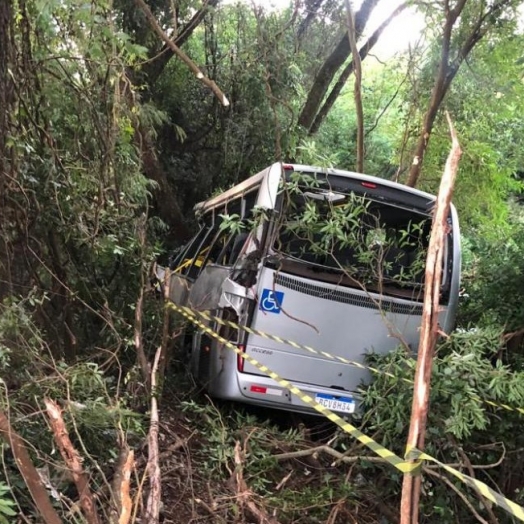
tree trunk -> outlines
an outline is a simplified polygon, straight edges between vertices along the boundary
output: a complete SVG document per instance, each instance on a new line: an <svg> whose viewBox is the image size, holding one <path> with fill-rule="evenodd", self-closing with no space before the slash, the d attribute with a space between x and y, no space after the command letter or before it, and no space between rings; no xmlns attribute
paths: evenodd
<svg viewBox="0 0 524 524"><path fill-rule="evenodd" d="M438 334L438 322L442 268L442 260L447 232L447 222L453 189L461 153L460 146L450 119L448 118L452 142L452 147L446 163L434 212L434 216L426 263L423 312L419 348L415 376L411 421L406 449L408 453L413 449L423 450L425 441L426 424L429 405L430 383L434 352ZM421 475L415 477L410 474L405 474L403 483L401 505L401 524L418 524L418 517Z"/></svg>
<svg viewBox="0 0 524 524"><path fill-rule="evenodd" d="M330 55L325 61L319 71L310 90L305 104L298 119L298 124L309 131L329 87L335 75L350 55L350 48L347 31L341 39L336 47ZM355 24L356 40L360 37L365 27L374 8L378 4L379 0L364 0L360 9L356 15L355 20Z"/></svg>
<svg viewBox="0 0 524 524"><path fill-rule="evenodd" d="M10 148L7 142L10 124L10 116L14 97L13 84L9 72L12 67L12 55L13 51L12 40L12 27L13 21L12 0L2 0L0 4L0 299L12 291L11 286L11 277L9 269L10 254L7 242L8 235L2 231L7 224L6 215L6 193L7 179L10 169Z"/></svg>
<svg viewBox="0 0 524 524"><path fill-rule="evenodd" d="M435 121L443 100L450 86L460 67L475 46L488 31L490 27L500 24L500 20L496 18L497 13L512 3L512 0L500 0L492 4L487 11L481 13L476 21L468 29L458 28L456 32L463 32L467 35L461 46L456 50L454 59L450 59L451 51L451 43L454 24L459 18L468 0L458 0L453 9L449 9L449 0L445 1L445 19L443 31L443 39L440 60L428 107L424 116L422 127L416 145L406 184L411 187L415 187L419 180L423 162Z"/></svg>
<svg viewBox="0 0 524 524"><path fill-rule="evenodd" d="M357 120L356 167L356 172L360 173L364 173L364 115L363 111L361 86L362 82L362 72L360 55L357 46L355 30L354 17L350 0L345 0L348 24L348 38L353 59L353 68L355 72L354 97Z"/></svg>
<svg viewBox="0 0 524 524"><path fill-rule="evenodd" d="M324 2L324 0L307 0L305 4L305 9L307 13L305 17L301 21L297 30L297 35L298 47L300 48L302 42L305 36L310 25L317 15L320 8Z"/></svg>
<svg viewBox="0 0 524 524"><path fill-rule="evenodd" d="M314 135L317 131L336 101L348 79L353 72L353 60L346 65L316 116L308 132L309 135ZM364 60L375 45L384 31L394 18L399 15L402 11L408 7L408 3L406 2L398 7L373 33L359 51L360 61Z"/></svg>

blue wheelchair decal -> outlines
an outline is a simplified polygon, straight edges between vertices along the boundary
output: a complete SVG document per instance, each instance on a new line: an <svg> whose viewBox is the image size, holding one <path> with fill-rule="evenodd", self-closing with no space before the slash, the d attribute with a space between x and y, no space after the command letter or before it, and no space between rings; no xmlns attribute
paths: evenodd
<svg viewBox="0 0 524 524"><path fill-rule="evenodd" d="M279 314L281 311L281 307L283 302L284 296L284 292L270 290L272 289L265 288L262 292L259 308L263 311L268 312Z"/></svg>

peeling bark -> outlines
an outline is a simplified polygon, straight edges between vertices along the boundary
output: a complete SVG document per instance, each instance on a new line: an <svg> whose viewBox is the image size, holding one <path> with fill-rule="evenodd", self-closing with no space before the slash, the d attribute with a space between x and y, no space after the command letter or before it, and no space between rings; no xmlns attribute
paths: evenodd
<svg viewBox="0 0 524 524"><path fill-rule="evenodd" d="M47 492L32 461L21 437L13 430L5 413L0 410L0 433L4 439L11 448L16 464L40 515L45 524L62 524L62 522L52 505Z"/></svg>
<svg viewBox="0 0 524 524"><path fill-rule="evenodd" d="M88 524L101 524L97 513L95 501L90 489L87 475L85 473L82 466L82 460L79 454L72 444L62 416L60 407L53 401L49 399L45 399L44 401L52 430L54 435L54 439L67 466L70 470L78 492L80 501L80 506Z"/></svg>
<svg viewBox="0 0 524 524"><path fill-rule="evenodd" d="M439 330L438 322L442 261L447 231L447 221L456 175L461 154L460 145L454 128L448 114L448 120L452 141L452 147L446 162L434 211L434 216L427 256L426 265L422 322L415 377L411 419L407 444L406 448L408 452L413 448L424 450L426 427L429 404L430 383L434 352ZM421 477L405 474L402 488L401 511L401 524L418 524L418 518Z"/></svg>

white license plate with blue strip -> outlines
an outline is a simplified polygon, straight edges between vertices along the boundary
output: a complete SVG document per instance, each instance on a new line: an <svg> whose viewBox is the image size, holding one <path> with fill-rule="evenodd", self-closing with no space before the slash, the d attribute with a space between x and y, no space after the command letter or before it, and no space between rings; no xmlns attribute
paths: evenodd
<svg viewBox="0 0 524 524"><path fill-rule="evenodd" d="M326 394L319 394L321 393L315 395L315 401L319 404L325 407L330 410L345 413L355 413L355 402L353 398L349 397L344 397Z"/></svg>

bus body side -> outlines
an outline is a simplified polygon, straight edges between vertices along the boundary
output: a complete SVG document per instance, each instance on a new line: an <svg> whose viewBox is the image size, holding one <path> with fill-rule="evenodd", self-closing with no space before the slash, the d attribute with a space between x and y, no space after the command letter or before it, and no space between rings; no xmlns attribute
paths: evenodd
<svg viewBox="0 0 524 524"><path fill-rule="evenodd" d="M421 286L416 298L401 290L389 293L348 284L331 269L324 272L320 265L281 254L279 263L275 262L275 232L270 222L264 222L246 238L238 259L233 265L209 263L202 268L189 293L189 305L196 309L210 309L212 314L261 332L292 341L293 345L278 342L262 335L251 334L211 321L207 325L240 348L245 353L299 388L322 405L341 413L354 413L358 401L358 387L370 378L369 371L347 363L351 360L364 365L366 353L388 353L401 344L413 353L417 350L422 311ZM191 356L191 371L210 394L215 397L310 414L315 411L278 382L201 330L197 330L193 336ZM382 179L329 169L327 177L343 184L358 184L377 188L376 206L383 206L385 214L398 205L398 215L408 215L423 203L431 204L435 197ZM449 220L450 229L444 270L447 290L441 303L440 324L443 331L449 332L453 326L458 297L460 265L460 241L456 211L452 208ZM275 164L256 176L256 206L271 210L276 208L282 177L287 173L281 164ZM220 196L197 206L204 214L225 201ZM320 170L304 166L286 166L288 171L315 174ZM242 273L248 261L251 265L249 271ZM238 192L229 190L236 199Z"/></svg>

